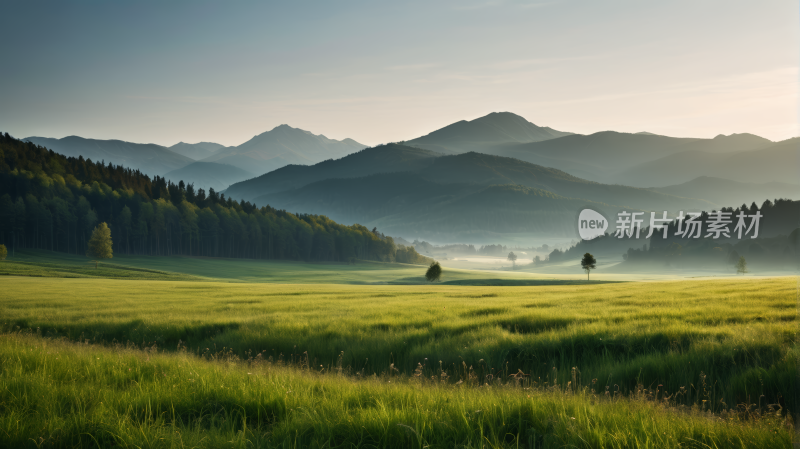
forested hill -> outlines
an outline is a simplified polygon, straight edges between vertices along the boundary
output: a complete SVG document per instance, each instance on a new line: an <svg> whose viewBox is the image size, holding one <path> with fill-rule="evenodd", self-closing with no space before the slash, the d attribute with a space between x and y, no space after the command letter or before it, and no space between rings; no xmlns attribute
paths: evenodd
<svg viewBox="0 0 800 449"><path fill-rule="evenodd" d="M85 159L64 156L32 143L15 139L7 134L0 134L0 242L7 246L10 253L19 248L33 248L83 254L91 231L99 222L106 222L111 227L115 253L162 255L178 255L330 261L348 261L354 258L424 264L427 260L411 249L398 249L391 238L360 225L344 226L323 216L291 213L266 206L259 208L248 202L236 202L210 189L206 192L180 182L175 184L157 176L151 179L139 171Z"/></svg>

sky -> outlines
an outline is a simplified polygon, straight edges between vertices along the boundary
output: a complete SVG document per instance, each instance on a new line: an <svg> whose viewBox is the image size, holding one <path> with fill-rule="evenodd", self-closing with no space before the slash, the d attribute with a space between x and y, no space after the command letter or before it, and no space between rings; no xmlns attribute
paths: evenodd
<svg viewBox="0 0 800 449"><path fill-rule="evenodd" d="M368 145L412 139L459 120L471 120L492 112L511 111L538 125L584 134L601 131L648 132L681 137L703 137L748 132L777 141L798 136L798 66L800 46L798 2L789 0L551 1L293 1L289 2L75 1L5 0L0 31L0 52L5 60L0 75L0 130L19 138L78 136L167 145L205 141L235 146L282 123L336 139L351 138Z"/></svg>

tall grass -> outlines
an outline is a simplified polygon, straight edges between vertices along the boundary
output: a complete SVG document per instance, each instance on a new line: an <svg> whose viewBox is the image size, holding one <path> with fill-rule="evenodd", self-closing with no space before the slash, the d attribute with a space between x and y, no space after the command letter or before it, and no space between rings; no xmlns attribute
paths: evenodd
<svg viewBox="0 0 800 449"><path fill-rule="evenodd" d="M793 434L785 413L766 405L712 416L701 399L668 399L658 394L625 396L592 392L590 387L553 389L520 384L514 378L475 385L387 373L357 380L337 372L319 373L312 366L302 370L253 358L246 363L229 356L206 360L182 351L167 353L121 347L102 347L11 333L0 335L0 447L89 447L161 448L216 447L249 448L283 447L434 448L566 448L790 448Z"/></svg>
<svg viewBox="0 0 800 449"><path fill-rule="evenodd" d="M742 403L773 402L794 413L798 409L796 279L790 278L533 287L270 285L103 280L7 278L0 280L5 295L0 299L0 324L7 330L35 328L44 336L110 344L116 342L173 349L181 345L198 355L228 349L241 358L259 354L265 359L293 361L303 358L308 365L329 370L341 365L347 373L379 374L393 370L411 376L421 365L425 371L443 369L454 382L474 376L480 379L503 378L521 371L538 385L570 383L574 367L580 384L630 394L643 387L672 394L682 391L694 398L707 391L709 408L716 411Z"/></svg>

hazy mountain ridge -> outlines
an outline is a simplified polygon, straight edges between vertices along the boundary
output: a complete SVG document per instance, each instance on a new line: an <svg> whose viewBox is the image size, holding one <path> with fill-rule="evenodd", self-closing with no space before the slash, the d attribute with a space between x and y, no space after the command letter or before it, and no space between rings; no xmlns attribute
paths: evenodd
<svg viewBox="0 0 800 449"><path fill-rule="evenodd" d="M605 131L589 135L574 135L547 141L524 144L499 146L489 149L488 153L514 157L527 161L557 168L586 179L602 182L642 187L651 187L655 185L670 185L687 181L703 175L724 177L714 166L725 160L734 160L735 155L746 153L756 155L751 161L730 167L737 173L746 171L750 167L760 167L769 163L770 159L783 163L789 162L786 156L769 156L770 150L779 144L751 134L734 134L727 136L720 135L712 139L678 138L641 133L633 134ZM785 175L781 181L790 182Z"/></svg>
<svg viewBox="0 0 800 449"><path fill-rule="evenodd" d="M168 147L169 150L195 160L200 160L210 156L226 146L211 142L201 142L194 144L179 142L178 144Z"/></svg>
<svg viewBox="0 0 800 449"><path fill-rule="evenodd" d="M372 175L367 177L346 179L330 179L313 183L299 189L271 194L258 198L257 202L288 211L303 210L327 216L342 223L359 223L398 235L419 236L430 238L453 238L490 233L523 232L562 237L572 235L573 229L563 225L572 221L577 210L588 205L607 213L613 213L618 207L589 201L564 197L545 190L517 185L438 184L415 173L403 172Z"/></svg>
<svg viewBox="0 0 800 449"><path fill-rule="evenodd" d="M76 136L69 136L60 139L39 137L29 137L23 140L45 147L65 156L77 157L82 156L93 161L103 161L136 169L148 175L162 175L168 172L185 166L193 162L193 159L177 153L157 144L140 144L127 142L119 140L110 140L88 139Z"/></svg>
<svg viewBox="0 0 800 449"><path fill-rule="evenodd" d="M327 160L310 166L304 165L289 165L255 178L232 185L225 193L230 197L252 200L259 196L275 192L298 188L314 182L332 178L350 178L367 176L372 174L414 170L427 166L440 154L423 149L396 144L387 144L358 151L339 159Z"/></svg>
<svg viewBox="0 0 800 449"><path fill-rule="evenodd" d="M180 142L168 148L157 144L140 144L117 140L101 140L71 136L60 139L37 137L23 139L67 156L78 157L126 166L152 176L170 174L170 179L179 177L187 183L194 183L196 187L223 189L235 183L290 164L308 164L344 156L367 147L351 139L335 140L285 125L280 126L258 135L239 146L228 147L212 142L202 142L191 144ZM194 165L199 161L219 165Z"/></svg>
<svg viewBox="0 0 800 449"><path fill-rule="evenodd" d="M727 154L718 154L703 150L694 150L677 153L631 167L619 173L619 178L630 185L657 187L674 185L690 181L700 176L717 177L741 182L756 183L778 182L792 184L798 180L797 170L799 161L800 138L793 138L753 149L734 152Z"/></svg>
<svg viewBox="0 0 800 449"><path fill-rule="evenodd" d="M486 186L510 184L545 190L561 196L649 210L694 207L708 207L713 205L697 199L687 199L645 189L603 184L578 178L560 170L545 167L506 157L470 152L465 154L443 156L432 153L417 153L418 159L407 165L419 165L419 169L407 169L408 173L438 185ZM398 159L397 154L405 155L424 150L413 149L399 144L395 144L363 151L369 158L361 158L357 155L308 167L288 167L282 170L290 173L295 185L305 182L309 186L325 177L329 181L342 178L357 178L359 173L386 173L402 171L400 164L385 162ZM278 178L277 171L231 187L226 193L234 198L239 198L238 193L246 191L243 187L249 184L253 186L250 192L258 190L256 180L261 180L262 184L272 186L271 192L290 191L292 182L281 182L289 176ZM371 185L370 177L362 178L365 182L364 190L381 191L380 187ZM253 199L260 205L265 199L261 197L243 197L248 200ZM359 170L349 170L349 165L359 163ZM328 185L324 189L334 189L333 185ZM354 197L360 196L358 192L353 192ZM329 194L320 190L319 195ZM270 194L271 200L278 197Z"/></svg>
<svg viewBox="0 0 800 449"><path fill-rule="evenodd" d="M424 136L404 142L404 144L446 153L459 153L469 151L480 151L493 146L508 143L537 142L562 137L573 133L558 131L548 127L540 127L515 114L508 112L494 112L485 116L469 121L463 120L434 131Z"/></svg>
<svg viewBox="0 0 800 449"><path fill-rule="evenodd" d="M164 177L176 183L182 180L186 183L192 183L196 189L201 188L207 191L210 187L220 192L230 185L241 180L253 177L253 174L234 166L226 164L205 162L198 161L181 168L166 173Z"/></svg>
<svg viewBox="0 0 800 449"><path fill-rule="evenodd" d="M521 232L562 234L573 230L558 229L571 221L580 207L591 205L611 214L623 208L631 210L709 210L715 206L703 200L679 197L651 190L617 185L608 185L581 179L559 170L540 166L515 159L471 152L457 155L438 155L427 153L417 161L424 166L415 170L378 173L361 177L336 175L351 163L364 162L361 171L378 171L391 165L383 163L383 158L391 158L394 153L411 153L421 150L394 144L383 148L366 150L339 160L321 163L334 169L322 170L316 166L283 168L297 180L312 180L311 172L330 178L311 182L301 187L272 192L255 198L254 202L259 206L268 205L281 209L326 215L339 222L381 226L396 234L420 236L437 228L460 229L467 233L488 232ZM286 186L275 175L277 171L260 177L274 186ZM227 193L232 196L251 180L236 189L232 186ZM511 222L502 225L497 221L508 215ZM370 156L367 161L358 160L361 153ZM529 209L511 211L518 207Z"/></svg>
<svg viewBox="0 0 800 449"><path fill-rule="evenodd" d="M734 207L743 203L748 204L755 202L760 205L766 199L772 199L788 197L793 198L800 197L800 185L776 182L761 183L761 184L734 181L726 179L705 176L701 176L685 183L670 186L650 189L659 192L678 196L694 198L702 198L710 201L720 207Z"/></svg>
<svg viewBox="0 0 800 449"><path fill-rule="evenodd" d="M647 132L629 133L602 131L587 135L567 133L537 126L512 113L493 113L471 121L459 121L421 137L403 143L447 154L459 154L471 151L514 158L544 166L559 169L583 179L610 184L620 184L641 187L672 185L687 181L703 175L725 177L722 171L732 171L738 174L753 166L759 169L769 162L770 157L758 157L746 162L732 163L732 168L713 170L709 166L722 159L736 160L732 155L750 151L766 151L777 143L749 133L719 135L712 139L670 137ZM659 176L653 176L665 163L672 161L671 170L685 172L676 178L669 170L662 170ZM778 156L779 163L793 166L788 155ZM782 182L792 182L784 173L780 173ZM682 170L685 165L690 170Z"/></svg>
<svg viewBox="0 0 800 449"><path fill-rule="evenodd" d="M312 164L333 158L339 158L367 147L351 139L335 140L303 130L285 125L281 125L259 135L238 146L221 149L214 154L204 159L203 162L217 162L232 165L254 173L266 173L290 164Z"/></svg>
<svg viewBox="0 0 800 449"><path fill-rule="evenodd" d="M432 207L417 210L413 215L393 214L369 223L391 233L410 235L443 240L477 237L493 234L516 233L534 233L555 237L573 237L575 231L570 225L574 221L577 211L587 206L610 214L616 212L616 207L600 203L564 197L545 190L516 185L493 185Z"/></svg>

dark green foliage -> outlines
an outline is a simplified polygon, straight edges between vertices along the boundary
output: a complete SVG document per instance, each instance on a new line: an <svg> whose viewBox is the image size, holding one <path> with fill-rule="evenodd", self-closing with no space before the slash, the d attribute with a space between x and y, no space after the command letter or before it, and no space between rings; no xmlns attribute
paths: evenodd
<svg viewBox="0 0 800 449"><path fill-rule="evenodd" d="M581 261L581 268L587 272L587 280L589 279L589 275L591 270L596 268L596 261L595 257L591 254L587 252L584 255Z"/></svg>
<svg viewBox="0 0 800 449"><path fill-rule="evenodd" d="M266 206L260 208L249 202L232 200L210 188L207 192L182 183L175 184L157 176L152 179L138 171L85 159L67 157L28 142L23 142L5 134L0 136L0 242L14 248L44 249L84 255L92 231L98 222L107 222L114 241L113 252L121 254L181 255L195 256L329 261L349 261L355 259L394 261L396 248L392 239L360 225L343 226L321 215L296 214Z"/></svg>
<svg viewBox="0 0 800 449"><path fill-rule="evenodd" d="M434 262L430 264L430 265L425 275L426 279L430 282L439 281L442 273L442 268L438 262Z"/></svg>

